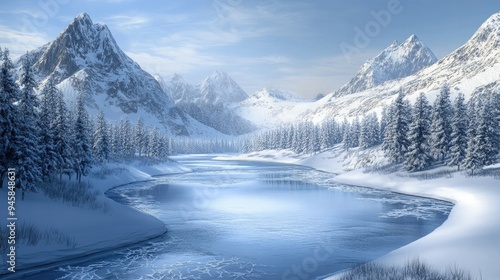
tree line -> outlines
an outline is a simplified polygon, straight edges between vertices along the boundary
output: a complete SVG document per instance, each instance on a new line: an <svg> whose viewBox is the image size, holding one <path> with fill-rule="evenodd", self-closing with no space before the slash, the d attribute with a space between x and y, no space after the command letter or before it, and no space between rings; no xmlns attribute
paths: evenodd
<svg viewBox="0 0 500 280"><path fill-rule="evenodd" d="M57 88L54 79L49 77L37 95L39 84L35 81L31 57L27 54L21 62L21 74L18 80L14 66L9 57L9 50L0 50L1 63L0 70L0 178L2 184L8 168L16 168L17 187L22 189L23 196L26 191L36 191L39 183L52 180L55 176L61 181L64 174L71 180L73 175L79 182L83 176L87 175L93 165L114 161L127 160L138 157L146 157L163 159L172 153L172 141L156 128L147 128L141 118L133 125L128 119L115 123L111 123L105 120L103 111L98 111L96 118L90 118L85 108L84 94L78 94L75 104L68 106L61 91Z"/></svg>
<svg viewBox="0 0 500 280"><path fill-rule="evenodd" d="M445 164L468 170L473 173L485 166L498 162L500 154L500 94L486 92L473 97L467 102L460 92L452 104L449 88L445 85L441 89L433 105L429 103L425 94L421 93L412 106L401 91L390 106L384 107L379 119L376 113L365 114L362 118L357 117L350 121L345 118L339 122L333 117L317 125L307 121L289 124L248 137L242 141L241 147L243 152L257 151L268 149L289 149L298 154L314 154L331 148L340 144L346 149L354 148L365 149L380 145L388 159L409 171L420 171L439 164Z"/></svg>

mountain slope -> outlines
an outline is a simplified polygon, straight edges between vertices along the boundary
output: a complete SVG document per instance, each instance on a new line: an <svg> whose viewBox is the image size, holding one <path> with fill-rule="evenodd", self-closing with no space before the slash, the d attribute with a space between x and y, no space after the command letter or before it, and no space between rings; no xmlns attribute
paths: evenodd
<svg viewBox="0 0 500 280"><path fill-rule="evenodd" d="M211 75L204 80L200 86L201 96L201 100L198 101L208 104L225 104L237 102L240 102L249 97L241 88L228 74L224 72L220 72L216 71Z"/></svg>
<svg viewBox="0 0 500 280"><path fill-rule="evenodd" d="M79 15L59 34L55 40L28 54L35 58L34 68L40 81L45 81L51 76L70 102L78 92L84 94L87 107L91 112L99 109L103 111L108 119L117 120L125 116L132 120L142 117L151 125L163 127L173 135L189 135L190 120L163 91L157 81L149 74L143 70L119 48L106 25L94 24L88 15L84 13Z"/></svg>
<svg viewBox="0 0 500 280"><path fill-rule="evenodd" d="M227 135L239 135L251 132L257 128L251 122L235 113L232 108L236 105L249 97L234 80L226 73L216 71L204 80L201 84L196 86L186 83L180 75L176 74L168 79L157 77L163 89L175 102L178 107L199 122L216 130Z"/></svg>
<svg viewBox="0 0 500 280"><path fill-rule="evenodd" d="M413 34L407 40L400 44L395 40L390 46L383 50L380 54L364 63L354 78L335 92L334 96L340 96L362 91L384 83L388 81L406 77L438 61L431 50L427 47Z"/></svg>
<svg viewBox="0 0 500 280"><path fill-rule="evenodd" d="M336 93L332 93L323 98L323 105L300 116L301 120L305 118L318 122L331 116L351 116L362 115L368 112L380 112L383 106L389 104L395 98L395 94L401 91L408 97L410 101L414 101L420 92L424 92L432 102L442 86L446 84L450 87L453 99L460 92L464 94L467 99L487 91L500 93L500 13L496 13L486 20L465 44L429 67L425 68L410 76L386 82L380 85L349 95L337 96Z"/></svg>

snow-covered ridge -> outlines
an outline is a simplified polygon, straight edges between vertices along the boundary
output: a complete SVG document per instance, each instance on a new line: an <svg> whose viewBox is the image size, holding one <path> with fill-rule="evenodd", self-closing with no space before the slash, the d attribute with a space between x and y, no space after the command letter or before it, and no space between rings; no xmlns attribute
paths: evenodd
<svg viewBox="0 0 500 280"><path fill-rule="evenodd" d="M398 92L402 91L412 103L421 92L425 93L430 102L434 100L439 90L444 84L448 85L451 91L451 99L455 98L459 92L464 94L466 100L483 92L487 89L492 92L500 91L500 13L496 13L486 20L465 44L435 63L407 77L389 81L377 86L347 95L337 96L336 92L323 97L323 104L299 117L319 122L331 116L346 117L361 116L369 112L380 113L383 106L390 104Z"/></svg>
<svg viewBox="0 0 500 280"><path fill-rule="evenodd" d="M395 41L378 55L364 63L354 78L349 82L335 92L334 96L340 96L350 94L368 89L381 84L385 82L409 76L424 68L429 66L436 62L437 60L432 51L419 40L416 35L411 35L407 40L402 43Z"/></svg>

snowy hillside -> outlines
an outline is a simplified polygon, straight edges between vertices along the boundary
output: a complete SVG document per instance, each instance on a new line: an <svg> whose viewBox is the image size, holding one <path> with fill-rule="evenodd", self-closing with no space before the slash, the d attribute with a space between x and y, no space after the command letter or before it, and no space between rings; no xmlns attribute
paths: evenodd
<svg viewBox="0 0 500 280"><path fill-rule="evenodd" d="M337 92L327 95L323 100L325 104L306 113L301 117L320 122L332 115L341 116L348 116L352 117L370 112L380 113L384 105L388 105L395 98L395 94L402 90L412 103L420 92L424 92L431 102L435 99L440 87L446 84L450 87L453 100L460 91L467 99L483 91L486 87L491 91L499 91L500 84L500 13L496 13L483 23L467 43L432 65L410 76L392 81L348 95L337 96Z"/></svg>
<svg viewBox="0 0 500 280"><path fill-rule="evenodd" d="M419 40L416 35L412 35L405 41L401 44L395 41L378 55L364 63L354 78L349 82L334 93L334 96L340 96L350 94L368 89L381 84L385 82L409 76L422 69L434 64L437 60L432 51Z"/></svg>

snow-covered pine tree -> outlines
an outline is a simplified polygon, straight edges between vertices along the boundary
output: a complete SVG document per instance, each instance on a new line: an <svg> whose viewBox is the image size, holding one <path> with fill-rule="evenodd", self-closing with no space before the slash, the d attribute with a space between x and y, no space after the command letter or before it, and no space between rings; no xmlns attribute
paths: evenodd
<svg viewBox="0 0 500 280"><path fill-rule="evenodd" d="M52 122L55 118L55 113L54 109L55 99L57 89L52 78L49 78L42 90L42 98L41 107L38 126L40 127L40 143L39 143L42 162L41 163L41 170L45 180L47 180L56 168L57 162L61 160L54 143L55 139L55 133L52 127Z"/></svg>
<svg viewBox="0 0 500 280"><path fill-rule="evenodd" d="M150 135L149 139L150 153L150 157L154 158L158 158L157 159L161 157L161 142L160 136L159 129L155 126L151 132Z"/></svg>
<svg viewBox="0 0 500 280"><path fill-rule="evenodd" d="M92 159L92 147L91 143L90 138L89 118L84 105L84 96L80 93L77 98L76 111L76 119L74 120L73 131L74 136L72 148L73 150L74 163L73 164L73 170L75 171L78 182L81 182L81 177L87 175L91 167Z"/></svg>
<svg viewBox="0 0 500 280"><path fill-rule="evenodd" d="M464 161L464 167L472 172L472 174L483 167L494 162L496 155L494 154L493 139L491 136L492 126L492 117L491 113L492 109L489 102L484 102L480 98L475 105L471 105L471 110L477 112L477 117L471 118L468 131L468 140L466 154Z"/></svg>
<svg viewBox="0 0 500 280"><path fill-rule="evenodd" d="M451 131L452 107L450 97L450 91L448 86L444 85L441 89L439 94L434 104L432 112L431 135L430 142L431 140L431 152L436 160L440 161L444 161L448 154L451 137Z"/></svg>
<svg viewBox="0 0 500 280"><path fill-rule="evenodd" d="M431 165L433 160L430 150L429 142L431 118L430 119L431 108L424 94L422 92L416 100L413 110L412 120L409 126L409 130L407 136L409 143L408 151L405 153L404 168L409 171L419 171L424 169Z"/></svg>
<svg viewBox="0 0 500 280"><path fill-rule="evenodd" d="M144 150L144 142L146 139L146 135L145 137L146 132L146 128L144 122L140 117L137 121L133 131L134 135L134 146L137 154L140 158L143 154Z"/></svg>
<svg viewBox="0 0 500 280"><path fill-rule="evenodd" d="M36 191L37 182L43 181L43 177L41 168L40 147L40 130L37 124L38 119L39 101L35 92L37 85L33 75L31 57L27 54L22 61L22 73L20 81L21 89L18 105L19 118L18 131L15 142L16 160L17 171L19 174L19 184L22 190L22 195L23 199L26 191Z"/></svg>
<svg viewBox="0 0 500 280"><path fill-rule="evenodd" d="M500 94L498 93L491 93L490 99L492 114L492 132L491 130L493 140L493 144L494 152L496 155L496 162L500 161Z"/></svg>
<svg viewBox="0 0 500 280"><path fill-rule="evenodd" d="M109 123L108 134L110 137L110 158L114 160L118 160L120 156L121 147L120 136L119 125L115 123Z"/></svg>
<svg viewBox="0 0 500 280"><path fill-rule="evenodd" d="M54 118L51 122L50 128L54 134L54 146L55 150L58 155L56 165L56 169L59 175L59 180L62 180L62 175L65 174L70 175L73 170L72 161L72 157L70 143L70 134L68 134L69 129L68 118L68 112L64 98L62 92L54 86L54 93L55 95L53 101Z"/></svg>
<svg viewBox="0 0 500 280"><path fill-rule="evenodd" d="M120 145L121 149L120 154L123 160L124 159L129 159L133 157L135 153L133 142L133 131L131 123L129 119L128 118L120 121L120 127L119 125L120 135Z"/></svg>
<svg viewBox="0 0 500 280"><path fill-rule="evenodd" d="M378 119L375 113L371 113L364 116L361 124L359 140L359 145L361 149L366 149L375 145L379 144L379 126Z"/></svg>
<svg viewBox="0 0 500 280"><path fill-rule="evenodd" d="M450 146L450 152L447 164L451 166L456 166L459 171L461 166L465 158L467 146L467 133L468 121L467 110L463 94L460 93L455 100L453 108L453 117L451 123L451 129L452 127Z"/></svg>
<svg viewBox="0 0 500 280"><path fill-rule="evenodd" d="M311 130L312 134L311 144L311 152L315 154L321 151L320 135L320 131L318 126L313 124L314 123L310 123Z"/></svg>
<svg viewBox="0 0 500 280"><path fill-rule="evenodd" d="M379 138L379 143L381 143L385 134L385 131L387 124L389 121L390 116L388 110L389 112L389 106L388 108L385 104L382 109L379 128L379 134L380 140Z"/></svg>
<svg viewBox="0 0 500 280"><path fill-rule="evenodd" d="M331 146L330 141L331 138L329 128L328 130L328 125L327 121L326 121L322 123L320 127L320 148L321 150L325 150Z"/></svg>
<svg viewBox="0 0 500 280"><path fill-rule="evenodd" d="M482 162L484 166L489 165L495 163L497 156L498 151L496 145L496 136L495 130L497 129L494 115L495 113L493 101L490 94L490 96L485 96L485 101L479 113L479 117L478 128L476 137L478 137L478 144L481 147L476 147L480 150L480 154L485 154Z"/></svg>
<svg viewBox="0 0 500 280"><path fill-rule="evenodd" d="M293 149L293 145L295 133L296 133L293 124L288 124L287 127L288 132L287 134L288 136L286 145L286 149Z"/></svg>
<svg viewBox="0 0 500 280"><path fill-rule="evenodd" d="M344 118L345 122L343 124L343 133L342 144L344 149L347 150L352 147L353 147L352 138L353 135L352 130L352 124L351 124L345 119Z"/></svg>
<svg viewBox="0 0 500 280"><path fill-rule="evenodd" d="M409 124L411 121L411 107L408 102L404 100L402 92L400 92L389 109L390 118L388 118L388 122L385 130L383 144L382 146L385 153L393 162L398 163L402 162L404 160L404 156L408 149L409 142L406 136L409 128Z"/></svg>
<svg viewBox="0 0 500 280"><path fill-rule="evenodd" d="M302 143L304 131L303 133L302 129L302 125L301 127L300 123L297 123L295 124L294 125L294 132L295 130L293 141L293 151L298 154L300 154L304 152L304 149Z"/></svg>
<svg viewBox="0 0 500 280"><path fill-rule="evenodd" d="M94 133L93 151L94 158L96 162L100 163L104 163L108 161L110 154L110 143L109 130L108 125L105 119L103 111L98 111L97 115Z"/></svg>
<svg viewBox="0 0 500 280"><path fill-rule="evenodd" d="M19 99L19 88L15 82L14 69L13 65L10 59L8 49L5 49L2 53L2 64L0 68L0 183L3 183L3 179L9 167L12 167L16 160L16 153L15 140L19 131L19 122L20 114L16 105L15 104Z"/></svg>
<svg viewBox="0 0 500 280"><path fill-rule="evenodd" d="M356 116L351 125L351 134L352 147L357 147L359 146L359 142L361 127L360 121L358 116Z"/></svg>

